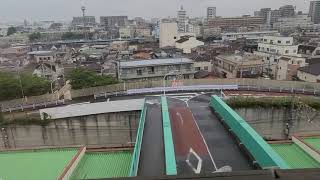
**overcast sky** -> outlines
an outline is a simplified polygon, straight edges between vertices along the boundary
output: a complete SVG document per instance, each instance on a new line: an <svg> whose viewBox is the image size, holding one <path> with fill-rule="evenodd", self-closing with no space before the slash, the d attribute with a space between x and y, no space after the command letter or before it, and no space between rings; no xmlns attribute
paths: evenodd
<svg viewBox="0 0 320 180"><path fill-rule="evenodd" d="M32 21L33 20L71 20L73 16L78 16L82 14L80 8L83 1L87 9L87 15L99 16L104 15L127 15L130 17L143 17L147 18L156 17L172 17L176 16L176 12L180 5L183 5L187 12L188 16L192 17L199 16L205 16L206 12L206 7L211 6L217 6L217 16L238 16L246 14L253 14L253 11L264 7L277 8L283 5L290 4L296 6L297 10L308 11L310 0L0 0L0 21L19 21L25 19Z"/></svg>

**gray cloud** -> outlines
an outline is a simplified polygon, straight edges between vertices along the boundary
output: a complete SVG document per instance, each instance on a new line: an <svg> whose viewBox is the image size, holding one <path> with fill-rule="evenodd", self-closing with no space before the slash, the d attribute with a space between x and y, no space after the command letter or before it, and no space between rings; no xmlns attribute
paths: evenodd
<svg viewBox="0 0 320 180"><path fill-rule="evenodd" d="M139 16L148 18L155 17L161 17L176 16L176 11L182 3L188 14L190 17L198 16L205 16L207 6L216 6L218 15L221 16L239 16L245 14L253 14L253 11L264 7L277 8L283 5L290 4L297 6L297 10L302 10L307 13L310 0L85 0L84 4L87 6L87 14L96 16L105 15L128 15L131 17L135 17ZM25 19L32 20L68 20L72 19L72 16L77 16L81 15L80 9L82 0L1 0L0 13L0 20L21 20Z"/></svg>

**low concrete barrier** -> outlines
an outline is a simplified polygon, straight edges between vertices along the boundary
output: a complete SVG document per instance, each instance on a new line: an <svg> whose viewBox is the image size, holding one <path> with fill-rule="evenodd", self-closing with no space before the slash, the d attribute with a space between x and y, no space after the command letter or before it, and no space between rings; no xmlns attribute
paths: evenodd
<svg viewBox="0 0 320 180"><path fill-rule="evenodd" d="M257 162L261 168L265 169L268 168L273 168L288 169L289 167L285 162L272 148L252 127L233 110L221 99L215 95L211 97L210 105L214 110L222 119L226 123L230 129L237 137Z"/></svg>

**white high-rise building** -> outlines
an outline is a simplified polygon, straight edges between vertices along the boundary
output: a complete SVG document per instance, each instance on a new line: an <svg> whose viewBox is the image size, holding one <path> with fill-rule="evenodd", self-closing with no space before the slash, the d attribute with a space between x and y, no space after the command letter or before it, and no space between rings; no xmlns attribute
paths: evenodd
<svg viewBox="0 0 320 180"><path fill-rule="evenodd" d="M208 20L210 18L215 18L216 16L216 7L208 7L207 10L207 16Z"/></svg>
<svg viewBox="0 0 320 180"><path fill-rule="evenodd" d="M181 6L179 11L177 13L178 30L180 32L187 32L187 19L186 12L183 8L183 6Z"/></svg>

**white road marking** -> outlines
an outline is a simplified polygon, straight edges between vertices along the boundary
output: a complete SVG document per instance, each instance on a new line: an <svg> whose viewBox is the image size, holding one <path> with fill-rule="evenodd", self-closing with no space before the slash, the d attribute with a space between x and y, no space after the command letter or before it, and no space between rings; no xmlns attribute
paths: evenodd
<svg viewBox="0 0 320 180"><path fill-rule="evenodd" d="M209 154L211 160L216 171L218 170L216 169L218 169L211 153L205 140L203 134L202 134L198 125L192 112L190 108L190 111L192 115L194 121L201 136L206 147Z"/></svg>
<svg viewBox="0 0 320 180"><path fill-rule="evenodd" d="M176 112L176 114L180 119L181 124L183 125L184 123L184 121L180 113L178 112Z"/></svg>

